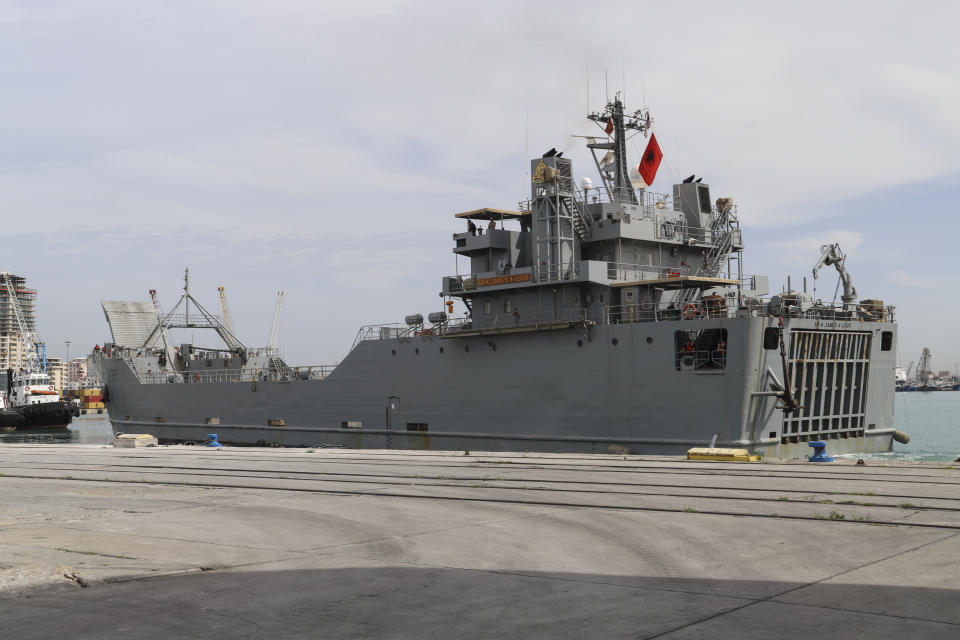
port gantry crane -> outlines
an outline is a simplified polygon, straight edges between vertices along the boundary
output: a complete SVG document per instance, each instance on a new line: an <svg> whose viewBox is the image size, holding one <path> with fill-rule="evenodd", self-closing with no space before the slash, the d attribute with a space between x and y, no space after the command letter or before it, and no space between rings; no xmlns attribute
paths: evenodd
<svg viewBox="0 0 960 640"><path fill-rule="evenodd" d="M930 364L932 356L929 348L924 348L917 366L916 374L917 378L917 382L919 386L924 387L928 385L931 373L930 368Z"/></svg>
<svg viewBox="0 0 960 640"><path fill-rule="evenodd" d="M9 297L10 305L13 310L19 333L21 351L20 356L22 369L28 373L46 373L46 361L45 344L38 336L35 329L27 322L9 272L0 272L0 277ZM38 350L43 352L42 359Z"/></svg>

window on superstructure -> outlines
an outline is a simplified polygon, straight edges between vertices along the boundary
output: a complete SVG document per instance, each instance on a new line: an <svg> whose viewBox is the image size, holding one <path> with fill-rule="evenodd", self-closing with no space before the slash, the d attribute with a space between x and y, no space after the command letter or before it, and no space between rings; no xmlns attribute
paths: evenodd
<svg viewBox="0 0 960 640"><path fill-rule="evenodd" d="M506 299L504 302L504 313L511 313L512 311L512 303L510 299Z"/></svg>
<svg viewBox="0 0 960 640"><path fill-rule="evenodd" d="M698 188L698 194L700 209L701 213L710 213L712 210L710 199L709 187L701 185Z"/></svg>
<svg viewBox="0 0 960 640"><path fill-rule="evenodd" d="M490 301L485 301L483 307L484 311L484 315L490 315L491 313L491 305Z"/></svg>

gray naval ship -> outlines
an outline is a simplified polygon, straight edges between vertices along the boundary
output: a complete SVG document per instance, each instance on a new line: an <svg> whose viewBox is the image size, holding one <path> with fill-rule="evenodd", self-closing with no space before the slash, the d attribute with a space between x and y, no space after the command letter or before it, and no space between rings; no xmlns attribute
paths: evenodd
<svg viewBox="0 0 960 640"><path fill-rule="evenodd" d="M628 165L626 140L651 130L649 111L626 113L619 97L588 117L599 132L586 140L601 183L575 179L571 160L553 150L530 162L530 196L514 210L486 208L455 214L468 230L453 234L453 252L469 261L469 271L441 278L444 310L407 316L404 324L362 326L347 356L336 366L298 367L288 365L274 347L248 348L234 333L226 316L208 312L190 293L188 277L179 303L167 314L154 302L102 302L113 340L95 354L114 431L152 433L162 441L203 441L211 432L227 443L372 448L677 454L695 446L737 447L768 456L798 457L810 454L808 441L827 440L830 453L888 451L895 435L893 398L896 336L894 308L877 299L858 299L839 246L825 245L814 270L835 266L843 289L840 302L826 303L788 285L771 296L766 277L742 273L744 242L732 198L713 198L709 185L691 176L664 195L647 190L662 154L651 136L640 165ZM219 335L218 348L174 343L170 330L206 328ZM454 301L460 302L467 312L454 315Z"/></svg>

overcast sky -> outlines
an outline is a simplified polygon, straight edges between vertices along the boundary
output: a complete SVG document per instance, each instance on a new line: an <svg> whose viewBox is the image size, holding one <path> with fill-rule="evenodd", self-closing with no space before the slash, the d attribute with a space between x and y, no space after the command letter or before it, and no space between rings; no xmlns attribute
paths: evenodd
<svg viewBox="0 0 960 640"><path fill-rule="evenodd" d="M747 244L746 271L771 275L771 285L808 275L824 241L840 241L860 296L897 304L903 365L930 346L936 370L960 364L957 238L960 191L960 47L955 40L960 4L953 2L670 3L313 1L0 0L0 196L5 220L0 269L23 275L38 291L39 329L52 355L63 356L67 339L74 357L110 337L98 302L102 299L144 300L154 287L168 309L175 301L189 265L196 296L217 308L217 285L225 284L238 333L250 346L266 343L277 290L286 292L281 344L291 364L327 364L343 358L361 324L400 321L407 313L441 310L440 277L454 272L450 233L462 230L452 213L485 206L512 208L528 194L527 158L554 146L569 150L577 175L594 175L574 135L595 131L585 114L603 107L606 91L624 90L628 108L650 106L665 159L652 190L669 193L673 182L692 173L703 176L716 196L732 196L739 206ZM831 299L837 276L825 271L817 295Z"/></svg>

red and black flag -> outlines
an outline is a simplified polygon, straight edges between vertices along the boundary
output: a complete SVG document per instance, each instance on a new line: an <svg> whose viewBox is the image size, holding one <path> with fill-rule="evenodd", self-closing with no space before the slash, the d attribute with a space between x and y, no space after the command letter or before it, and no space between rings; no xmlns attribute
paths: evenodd
<svg viewBox="0 0 960 640"><path fill-rule="evenodd" d="M653 183L663 155L656 139L655 134L651 134L651 137L643 154L642 159L638 167L638 171L642 179L648 186Z"/></svg>

